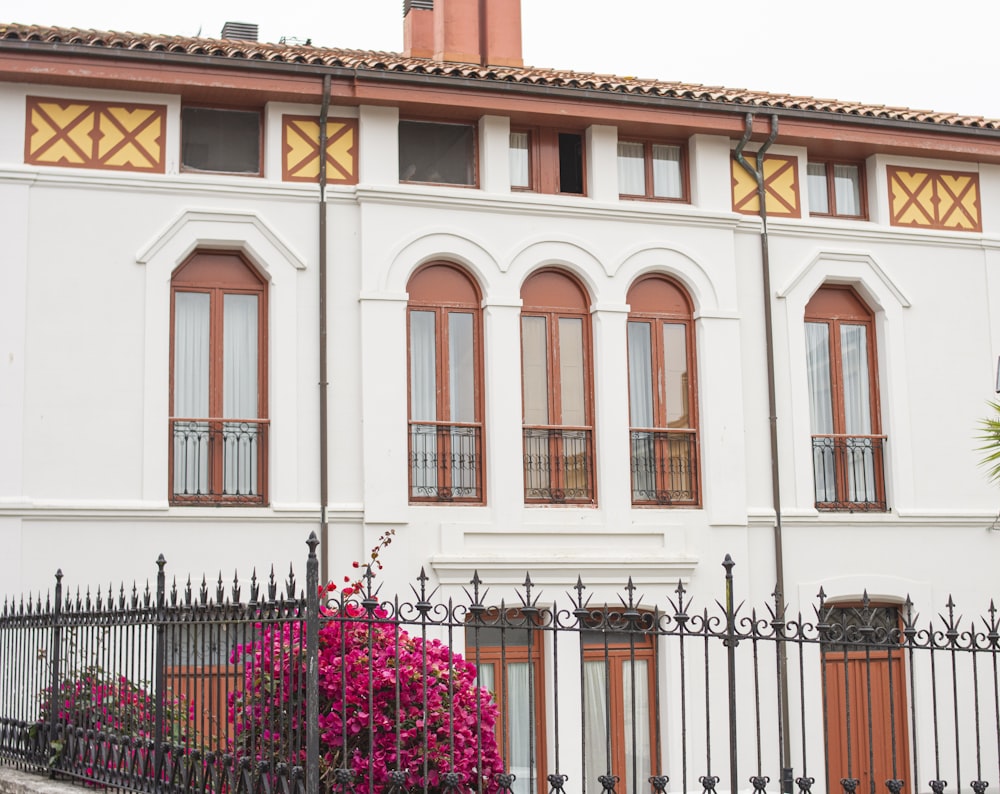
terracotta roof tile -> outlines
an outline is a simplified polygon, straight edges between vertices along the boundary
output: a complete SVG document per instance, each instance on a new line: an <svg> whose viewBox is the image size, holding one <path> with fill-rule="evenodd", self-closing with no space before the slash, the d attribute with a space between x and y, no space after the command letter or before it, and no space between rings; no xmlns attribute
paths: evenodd
<svg viewBox="0 0 1000 794"><path fill-rule="evenodd" d="M798 96L703 85L532 67L515 68L450 63L418 58L408 58L398 53L266 43L253 41L212 39L0 23L0 39L43 44L59 44L101 49L118 49L308 65L318 65L370 71L399 72L595 91L739 105L755 108L770 108L813 111L842 115L960 127L1000 130L1000 119Z"/></svg>

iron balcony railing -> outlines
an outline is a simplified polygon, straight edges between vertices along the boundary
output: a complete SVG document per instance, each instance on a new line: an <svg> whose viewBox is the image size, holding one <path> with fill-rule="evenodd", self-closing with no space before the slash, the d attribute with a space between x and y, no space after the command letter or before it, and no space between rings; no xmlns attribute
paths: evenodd
<svg viewBox="0 0 1000 794"><path fill-rule="evenodd" d="M594 479L593 437L591 428L547 427L536 426L523 428L525 497L526 502L545 503L593 503L595 494Z"/></svg>
<svg viewBox="0 0 1000 794"><path fill-rule="evenodd" d="M170 501L174 504L266 505L268 419L209 418L172 418L170 422L171 454L170 468L171 472Z"/></svg>
<svg viewBox="0 0 1000 794"><path fill-rule="evenodd" d="M222 582L187 576L187 585L171 584L161 555L153 587L69 588L57 572L54 592L2 603L0 616L0 763L82 782L85 786L154 794L731 794L889 794L987 792L1000 778L1000 615L990 601L978 618L962 618L950 596L945 605L828 600L823 590L796 612L782 613L777 602L743 603L735 593L747 591L727 554L718 586L694 595L682 583L647 582L640 592L629 578L618 590L568 575L566 587L540 589L528 577L505 598L475 573L461 593L442 594L423 572L395 598L377 586L374 562L348 591L319 585L316 535L310 539L304 590L296 578Z"/></svg>
<svg viewBox="0 0 1000 794"><path fill-rule="evenodd" d="M483 463L482 430L481 425L432 422L411 422L409 440L410 494L411 501L462 502L481 502L483 498Z"/></svg>
<svg viewBox="0 0 1000 794"><path fill-rule="evenodd" d="M882 435L855 435L831 434L813 436L812 440L816 507L821 510L840 511L886 511L887 507L885 492L884 469L884 448L887 438Z"/></svg>
<svg viewBox="0 0 1000 794"><path fill-rule="evenodd" d="M695 430L659 430L633 427L630 432L631 458L632 504L667 505L696 505L699 501L698 464L697 457L697 435Z"/></svg>

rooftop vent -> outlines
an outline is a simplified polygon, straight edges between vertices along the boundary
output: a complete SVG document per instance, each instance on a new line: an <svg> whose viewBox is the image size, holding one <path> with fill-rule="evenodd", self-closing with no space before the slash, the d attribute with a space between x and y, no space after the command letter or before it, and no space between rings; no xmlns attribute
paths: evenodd
<svg viewBox="0 0 1000 794"><path fill-rule="evenodd" d="M221 34L221 38L228 39L254 41L258 41L258 25L254 23L236 22L229 21L224 24Z"/></svg>

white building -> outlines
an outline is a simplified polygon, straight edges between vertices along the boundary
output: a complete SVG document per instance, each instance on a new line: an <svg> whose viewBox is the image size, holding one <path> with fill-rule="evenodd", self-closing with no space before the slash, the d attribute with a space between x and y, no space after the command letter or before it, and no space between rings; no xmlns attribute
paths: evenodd
<svg viewBox="0 0 1000 794"><path fill-rule="evenodd" d="M985 610L995 582L997 493L977 465L976 425L994 394L1000 330L1000 122L523 67L517 0L472 2L406 2L405 54L0 25L0 262L0 578L7 593L44 590L60 567L71 585L149 578L161 551L175 574L301 563L308 533L323 531L328 574L336 579L390 527L397 531L384 576L398 587L420 571L456 597L476 571L500 593L525 577L558 596L581 576L608 604L629 575L650 600L662 601L679 580L717 594L725 552L736 560L739 596L761 604L776 586L774 492L779 489L784 591L792 609L807 608L821 585L832 598L900 604L907 595L928 614L953 598L970 615ZM756 114L746 152L751 164L777 118L777 136L764 158L770 291L765 296L756 184L734 158L750 112ZM773 488L765 300L772 314L778 489ZM320 118L327 118L327 187L319 187Z"/></svg>

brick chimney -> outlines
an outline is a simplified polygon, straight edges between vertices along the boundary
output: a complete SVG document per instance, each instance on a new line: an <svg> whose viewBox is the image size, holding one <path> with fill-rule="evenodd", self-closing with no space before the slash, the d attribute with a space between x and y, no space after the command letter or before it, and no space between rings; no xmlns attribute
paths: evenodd
<svg viewBox="0 0 1000 794"><path fill-rule="evenodd" d="M449 62L501 66L523 66L521 37L521 0L404 0L404 55L408 57L427 58Z"/></svg>

